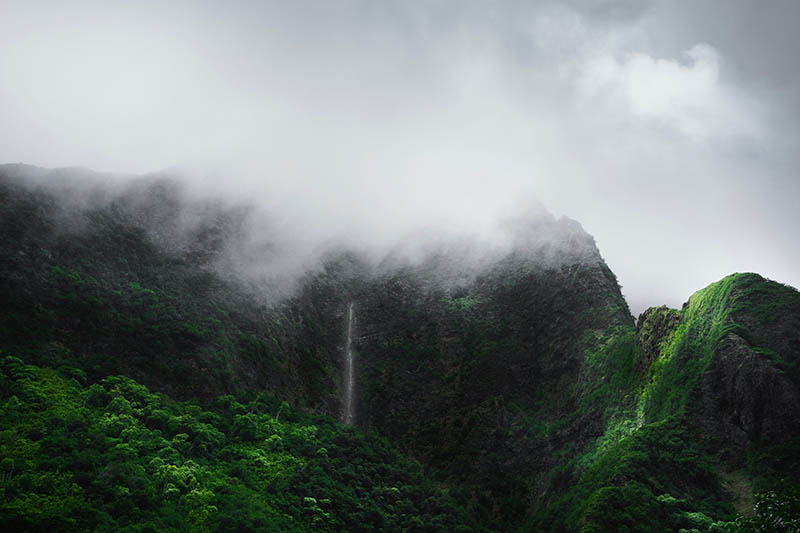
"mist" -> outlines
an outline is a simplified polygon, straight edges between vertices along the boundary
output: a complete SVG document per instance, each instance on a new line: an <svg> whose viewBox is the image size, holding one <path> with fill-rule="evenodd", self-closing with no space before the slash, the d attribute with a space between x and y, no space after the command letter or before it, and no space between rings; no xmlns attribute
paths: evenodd
<svg viewBox="0 0 800 533"><path fill-rule="evenodd" d="M305 2L0 2L0 162L22 162L48 167L80 166L123 174L163 173L182 177L194 195L251 205L270 216L267 226L285 239L286 257L305 257L335 241L380 255L426 236L472 235L489 246L507 238L507 220L542 209L580 221L620 281L634 314L651 305L679 306L694 291L734 271L752 271L800 287L797 200L800 66L793 50L793 23L800 9L796 3L587 1L551 2L352 2ZM270 241L255 234L253 242Z"/></svg>

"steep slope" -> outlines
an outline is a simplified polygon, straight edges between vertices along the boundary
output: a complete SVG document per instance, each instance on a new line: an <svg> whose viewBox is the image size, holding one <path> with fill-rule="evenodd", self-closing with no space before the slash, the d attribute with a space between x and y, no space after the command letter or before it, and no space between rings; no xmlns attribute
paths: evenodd
<svg viewBox="0 0 800 533"><path fill-rule="evenodd" d="M126 489L138 497L119 527L149 520L155 528L188 527L193 502L233 513L226 486L240 498L264 503L272 519L246 509L248 528L267 520L302 529L328 516L330 529L452 530L461 524L479 530L589 531L757 528L758 523L790 522L799 491L790 482L798 476L800 301L797 291L751 274L733 275L694 294L683 309L651 308L634 324L617 282L591 238L576 222L539 213L511 223L508 247L476 252L470 245L443 243L409 255L400 250L377 265L351 251L333 250L304 272L296 272L294 290L279 297L238 274L236 263L249 253L270 265L278 247L248 248L249 209L189 197L176 181L160 177L127 179L111 187L105 177L79 170L50 171L15 165L0 167L0 348L7 356L3 378L4 456L13 460L3 472L5 517L18 527L29 502L64 502L92 508L90 520L105 521ZM155 451L132 438L143 432L181 452L172 466L199 465L204 482L183 491L159 511L152 506L167 486L156 479ZM256 495L261 482L237 473L244 451L272 472L283 462L306 465L269 490L294 490L284 499ZM345 417L347 345L355 361L352 418ZM120 490L116 496L79 473L87 466ZM45 507L39 524L61 524L67 508ZM193 422L180 431L160 419L161 412ZM735 509L748 514L758 491L763 503L754 517L735 520ZM130 378L154 391L194 403L178 404L139 388ZM108 419L124 416L124 429L108 434ZM95 458L85 465L79 448L90 442ZM315 450L338 449L334 466ZM214 517L207 530L235 527ZM66 463L46 460L55 445ZM344 484L347 494L334 497L332 483ZM273 435L289 441L281 457ZM112 477L99 464L122 464ZM89 402L100 386L107 402ZM367 473L382 472L380 483L366 481ZM324 416L355 423L347 430ZM315 436L302 432L311 424L320 430ZM208 501L191 491L211 491Z"/></svg>
<svg viewBox="0 0 800 533"><path fill-rule="evenodd" d="M734 274L694 294L680 311L652 307L639 317L638 331L648 378L638 392L636 416L629 418L635 429L595 460L560 501L537 519L536 528L609 531L625 527L645 531L668 531L682 528L719 531L790 531L800 526L796 481L800 475L797 457L800 450L800 385L797 368L800 357L800 292L754 274ZM762 493L756 515L731 522L733 506L746 515L752 514L754 493Z"/></svg>
<svg viewBox="0 0 800 533"><path fill-rule="evenodd" d="M546 501L547 494L570 482L568 473L561 480L553 468L582 450L605 430L607 403L621 403L625 393L602 382L608 368L593 367L592 356L608 343L618 343L623 359L636 357L632 320L615 279L602 260L591 238L573 221L547 219L529 228L530 233L550 236L542 246L519 247L479 272L472 282L453 287L436 279L437 268L426 265L394 269L378 276L365 295L356 301L361 386L358 423L374 428L467 490L475 509L487 522L513 527L532 510ZM633 363L613 360L612 365Z"/></svg>
<svg viewBox="0 0 800 533"><path fill-rule="evenodd" d="M306 295L290 301L270 301L261 288L222 274L224 263L242 238L248 210L227 207L206 201L188 201L178 183L165 178L139 178L113 187L103 182L103 177L76 170L52 171L10 165L0 173L0 300L4 315L0 327L4 347L31 362L56 366L64 364L85 369L92 380L120 372L178 398L208 397L236 391L265 390L280 393L285 399L324 411L334 411L337 404L336 386L331 369L338 362L337 341L322 339L314 346L305 345L306 329L315 317L306 312Z"/></svg>
<svg viewBox="0 0 800 533"><path fill-rule="evenodd" d="M751 474L758 478L779 474L787 476L800 474L800 463L795 452L800 450L800 293L792 288L763 278L756 274L734 274L700 291L691 297L680 314L680 320L661 332L658 357L651 369L653 384L644 391L644 409L647 419L657 420L670 412L685 413L702 438L704 448L714 453L725 470L732 471L749 466ZM650 319L645 315L642 326L646 327Z"/></svg>
<svg viewBox="0 0 800 533"><path fill-rule="evenodd" d="M33 363L85 369L91 382L119 372L176 397L210 397L229 392L265 389L306 408L336 416L341 413L346 310L354 302L356 369L356 424L384 434L456 486L487 523L512 525L571 482L571 473L553 473L605 431L606 403L619 403L626 392L616 383L603 382L617 362L615 355L600 363L589 355L606 353L609 345L619 350L628 368L635 356L632 321L613 275L605 265L592 240L575 222L543 215L516 227L515 244L508 252L466 268L457 257L432 254L417 265L393 260L375 269L351 253L335 253L301 279L295 295L269 307L251 295L241 282L221 278L214 259L225 256L243 223L243 213L204 204L199 221L186 227L187 205L177 184L165 179L144 179L111 191L82 173L50 172L31 182L31 169L11 167L2 183L3 204L2 239L3 348Z"/></svg>
<svg viewBox="0 0 800 533"><path fill-rule="evenodd" d="M259 288L225 275L219 266L237 240L246 212L213 204L189 203L176 182L160 178L137 179L111 188L98 176L79 170L50 171L14 165L0 172L0 357L1 478L0 521L5 529L22 530L323 530L399 530L436 531L469 530L472 519L423 473L419 464L403 458L385 439L343 427L327 417L296 411L280 399L311 412L338 414L340 323L329 340L321 325L334 322L316 312L329 304L328 295L309 277L294 298L270 302ZM178 403L131 380L130 376L179 399L199 397L201 402ZM326 276L322 268L313 277Z"/></svg>

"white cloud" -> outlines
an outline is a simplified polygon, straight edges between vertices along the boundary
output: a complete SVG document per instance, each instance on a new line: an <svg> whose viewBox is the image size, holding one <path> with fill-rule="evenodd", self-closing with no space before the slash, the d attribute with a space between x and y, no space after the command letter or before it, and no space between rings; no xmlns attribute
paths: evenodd
<svg viewBox="0 0 800 533"><path fill-rule="evenodd" d="M793 32L759 52L772 35L740 32L740 23L712 32L707 22L716 12L710 1L704 21L695 21L698 7L669 3L670 9L636 2L403 2L279 3L244 0L236 3L75 1L67 2L0 1L0 162L24 161L45 166L79 165L133 173L175 166L191 170L197 186L261 203L292 229L293 239L314 243L341 236L380 248L422 227L483 232L523 198L538 197L551 211L578 219L595 237L635 308L664 303L678 305L692 290L731 271L753 269L797 285L796 192L798 123L793 90L742 70L742 46L763 64L793 81L789 48ZM776 235L754 264L752 248L740 245L742 235Z"/></svg>
<svg viewBox="0 0 800 533"><path fill-rule="evenodd" d="M684 53L684 60L655 58L642 52L628 53L621 61L609 53L592 57L580 65L580 86L585 97L621 107L634 119L671 128L695 141L704 141L714 138L759 137L760 129L756 106L733 88L724 84L720 77L720 54L710 44L698 43Z"/></svg>

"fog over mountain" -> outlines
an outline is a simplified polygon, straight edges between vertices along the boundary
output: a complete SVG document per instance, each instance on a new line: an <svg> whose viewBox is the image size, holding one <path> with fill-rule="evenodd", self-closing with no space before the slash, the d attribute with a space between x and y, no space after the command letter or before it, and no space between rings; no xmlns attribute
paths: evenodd
<svg viewBox="0 0 800 533"><path fill-rule="evenodd" d="M304 254L336 240L385 254L419 236L476 234L490 244L508 237L508 221L542 209L580 221L618 277L634 314L653 304L679 306L687 294L734 271L752 271L800 287L798 149L800 126L800 66L793 35L800 5L790 1L661 2L596 0L557 2L256 2L49 2L0 0L0 162L55 167L80 166L126 174L165 173L189 180L192 193L253 204L269 216L269 226Z"/></svg>

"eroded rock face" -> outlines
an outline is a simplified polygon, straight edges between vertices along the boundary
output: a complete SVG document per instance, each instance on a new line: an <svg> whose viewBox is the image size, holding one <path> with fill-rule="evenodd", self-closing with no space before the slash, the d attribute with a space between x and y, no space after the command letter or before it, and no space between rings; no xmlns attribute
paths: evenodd
<svg viewBox="0 0 800 533"><path fill-rule="evenodd" d="M645 371L658 358L661 353L661 344L675 329L679 325L681 317L680 312L665 306L647 308L639 317L637 323L637 329L639 341L643 352L642 362L642 366Z"/></svg>
<svg viewBox="0 0 800 533"><path fill-rule="evenodd" d="M657 357L677 357L689 364L700 359L708 362L699 367L702 373L687 398L686 410L706 449L713 454L729 472L742 468L755 459L769 469L795 469L799 464L790 465L792 453L762 453L774 447L796 447L800 440L800 380L797 375L800 362L800 294L794 289L752 274L733 275L703 291L706 299L727 281L731 286L722 298L702 313L690 315L686 305L681 312L663 307L649 309L639 317L637 327L645 364L650 365ZM705 334L718 326L722 326L720 338L709 336L701 343L683 342L684 349L665 345L678 329L685 339ZM689 345L695 346L695 351L685 349Z"/></svg>
<svg viewBox="0 0 800 533"><path fill-rule="evenodd" d="M383 433L415 457L445 473L452 479L482 487L475 497L489 520L511 523L520 519L560 483L569 483L550 474L562 450L581 449L604 432L606 418L600 404L579 412L579 402L600 377L589 374L586 353L598 336L615 328L633 328L633 322L616 280L595 247L593 240L572 221L550 223L563 226L564 239L551 239L541 246L534 238L474 274L473 281L456 287L440 283L427 265L388 272L376 278L359 297L359 336L355 345L359 355L362 388L359 397L360 424ZM569 423L547 432L544 427L571 416Z"/></svg>
<svg viewBox="0 0 800 533"><path fill-rule="evenodd" d="M736 325L735 332L729 333L718 345L710 365L703 377L696 404L697 422L709 440L721 449L720 457L732 466L745 464L747 451L780 446L795 446L800 440L800 381L797 376L800 362L800 295L792 288L759 277L747 281L732 291L733 311L729 320ZM768 453L759 457L771 468L792 470L785 453Z"/></svg>
<svg viewBox="0 0 800 533"><path fill-rule="evenodd" d="M797 422L800 418L800 393L795 383L783 372L762 355L756 352L743 338L736 334L729 334L718 348L709 368L704 374L695 398L694 407L696 425L702 430L704 438L717 449L719 458L730 467L734 468L745 464L749 443L774 443L797 437L798 431Z"/></svg>
<svg viewBox="0 0 800 533"><path fill-rule="evenodd" d="M667 375L682 375L681 379L671 378L670 391L688 385L688 394L683 405L688 422L695 428L704 448L718 460L724 471L730 472L755 464L775 472L795 472L800 465L787 450L800 448L800 372L800 294L794 289L752 274L736 274L712 285L693 296L691 302L698 298L703 302L697 305L686 304L681 311L661 307L648 309L638 318L637 332L642 354L642 365L645 371L660 357L661 365L649 379L657 381ZM673 413L680 405L674 405L662 415Z"/></svg>

